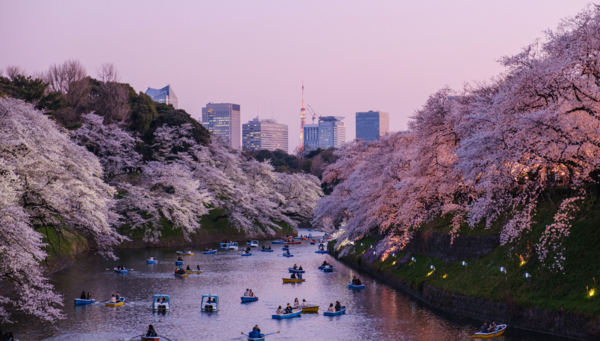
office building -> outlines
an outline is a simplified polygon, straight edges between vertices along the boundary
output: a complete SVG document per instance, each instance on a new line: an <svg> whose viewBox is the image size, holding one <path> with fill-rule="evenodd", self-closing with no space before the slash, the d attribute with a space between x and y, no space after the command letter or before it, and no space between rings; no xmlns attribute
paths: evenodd
<svg viewBox="0 0 600 341"><path fill-rule="evenodd" d="M257 117L242 126L243 146L244 150L258 151L264 149L272 151L277 150L282 150L288 153L288 126L284 124L279 124L273 119L265 119L261 120Z"/></svg>
<svg viewBox="0 0 600 341"><path fill-rule="evenodd" d="M176 109L178 109L178 99L170 85L168 85L161 89L155 89L149 87L145 93L151 97L154 101L160 103L171 104Z"/></svg>
<svg viewBox="0 0 600 341"><path fill-rule="evenodd" d="M305 124L303 128L303 142L304 152L307 153L311 151L319 148L319 124Z"/></svg>
<svg viewBox="0 0 600 341"><path fill-rule="evenodd" d="M364 141L376 141L381 136L389 133L389 114L385 112L375 111L369 111L367 112L356 112L356 138L361 139Z"/></svg>
<svg viewBox="0 0 600 341"><path fill-rule="evenodd" d="M345 118L344 117L338 116L323 116L319 118L319 148L325 149L332 148L340 148L345 141L345 123L341 121Z"/></svg>
<svg viewBox="0 0 600 341"><path fill-rule="evenodd" d="M208 103L202 110L202 125L213 135L223 137L228 145L233 149L241 149L241 124L240 105L229 103Z"/></svg>

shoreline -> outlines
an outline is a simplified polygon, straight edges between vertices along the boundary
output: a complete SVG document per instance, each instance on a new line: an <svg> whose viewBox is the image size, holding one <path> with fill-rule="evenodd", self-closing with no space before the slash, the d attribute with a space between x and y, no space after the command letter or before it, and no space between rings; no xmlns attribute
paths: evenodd
<svg viewBox="0 0 600 341"><path fill-rule="evenodd" d="M571 314L517 306L510 306L503 302L495 302L484 299L451 293L434 287L425 283L421 291L398 278L384 271L380 271L367 265L358 263L347 257L339 257L339 253L334 250L332 246L327 245L332 257L355 270L366 274L386 284L421 303L435 311L461 318L466 318L484 322L494 319L507 324L512 328L574 340L600 340L598 337L586 333L586 326L594 322L593 319Z"/></svg>

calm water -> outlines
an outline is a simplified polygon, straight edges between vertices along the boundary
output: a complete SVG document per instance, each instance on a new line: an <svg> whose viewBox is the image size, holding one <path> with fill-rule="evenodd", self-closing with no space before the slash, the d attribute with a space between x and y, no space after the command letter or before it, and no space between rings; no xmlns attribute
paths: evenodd
<svg viewBox="0 0 600 341"><path fill-rule="evenodd" d="M204 273L181 279L171 275L176 257L174 249L139 249L118 251L119 263L135 270L126 274L117 274L105 270L119 264L94 255L85 256L74 266L53 276L52 281L65 298L65 311L67 318L50 327L38 325L15 325L16 336L21 340L125 340L142 333L148 324L153 324L159 334L174 340L245 340L240 332L248 333L256 323L264 333L282 331L279 335L269 336L266 340L472 340L471 336L476 330L475 322L451 319L436 314L395 290L365 276L360 276L367 288L361 291L350 291L345 284L356 273L328 255L315 254L316 245L292 245L293 258L282 257L281 245L272 245L276 252L265 253L254 250L251 257L240 257L241 251L219 251L217 255L202 255L199 247L193 249L196 255L183 257L186 263L194 267L199 263ZM270 318L279 305L292 304L295 297L320 305L320 314L304 314L300 317L286 320L274 320ZM171 312L165 314L153 313L151 309L152 296L159 293L171 295ZM220 311L215 313L200 313L200 296L211 293L219 295ZM282 284L282 277L290 278L287 268L295 263L304 267L306 282L299 284ZM325 318L322 311L337 300L347 307L347 315ZM101 303L85 306L73 306L73 298L78 297L82 291L90 291ZM546 335L522 334L511 330L502 340L549 340ZM103 302L116 291L127 298L125 305L120 307L105 307ZM241 304L240 299L246 288L252 288L259 298L257 302ZM316 269L325 260L334 264L334 273L324 273ZM159 260L159 264L147 265L146 261L152 255ZM265 245L271 242L260 242Z"/></svg>

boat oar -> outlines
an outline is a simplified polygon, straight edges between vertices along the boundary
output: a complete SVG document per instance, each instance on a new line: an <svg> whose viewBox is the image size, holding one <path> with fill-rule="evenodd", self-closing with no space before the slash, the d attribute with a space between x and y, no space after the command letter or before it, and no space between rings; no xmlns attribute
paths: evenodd
<svg viewBox="0 0 600 341"><path fill-rule="evenodd" d="M494 339L496 339L496 335L498 332L500 327L498 326L493 338Z"/></svg>

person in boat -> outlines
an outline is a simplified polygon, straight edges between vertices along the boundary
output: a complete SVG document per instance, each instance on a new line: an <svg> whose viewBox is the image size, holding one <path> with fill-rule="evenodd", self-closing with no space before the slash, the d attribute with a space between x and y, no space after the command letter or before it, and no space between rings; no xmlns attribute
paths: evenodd
<svg viewBox="0 0 600 341"><path fill-rule="evenodd" d="M330 312L334 312L335 310L333 303L330 303L330 305L327 311Z"/></svg>
<svg viewBox="0 0 600 341"><path fill-rule="evenodd" d="M495 332L497 328L497 325L496 325L494 320L493 319L490 323L489 328L489 332Z"/></svg>
<svg viewBox="0 0 600 341"><path fill-rule="evenodd" d="M328 264L325 260L322 265L323 266L329 265Z"/></svg>
<svg viewBox="0 0 600 341"><path fill-rule="evenodd" d="M150 257L150 260L155 260L155 258L154 257Z"/></svg>
<svg viewBox="0 0 600 341"><path fill-rule="evenodd" d="M262 335L259 330L258 332L256 329L253 329L248 335L249 338L254 339L259 339L263 336Z"/></svg>
<svg viewBox="0 0 600 341"><path fill-rule="evenodd" d="M297 273L292 273L290 278L293 279L297 279L296 274Z"/></svg>
<svg viewBox="0 0 600 341"><path fill-rule="evenodd" d="M149 325L147 328L146 335L144 336L149 337L157 337L158 335L153 326L154 325Z"/></svg>
<svg viewBox="0 0 600 341"><path fill-rule="evenodd" d="M261 331L258 325L255 325L255 328L254 326L253 331L258 331L256 332L261 333Z"/></svg>
<svg viewBox="0 0 600 341"><path fill-rule="evenodd" d="M336 301L335 310L336 312L340 311L342 307L339 301Z"/></svg>
<svg viewBox="0 0 600 341"><path fill-rule="evenodd" d="M188 264L186 270L191 271L191 269L189 265Z"/></svg>
<svg viewBox="0 0 600 341"><path fill-rule="evenodd" d="M480 330L481 333L488 333L488 328L487 323L484 322Z"/></svg>
<svg viewBox="0 0 600 341"><path fill-rule="evenodd" d="M353 277L352 282L353 285L362 285L361 281L357 277Z"/></svg>
<svg viewBox="0 0 600 341"><path fill-rule="evenodd" d="M303 299L302 304L303 307L306 307L308 305L305 299Z"/></svg>
<svg viewBox="0 0 600 341"><path fill-rule="evenodd" d="M283 311L281 306L279 306L276 312L276 313L280 315L283 314Z"/></svg>
<svg viewBox="0 0 600 341"><path fill-rule="evenodd" d="M298 266L295 264L294 263L293 269L296 270L298 269Z"/></svg>
<svg viewBox="0 0 600 341"><path fill-rule="evenodd" d="M196 270L196 271L200 271L200 269L199 265L197 265Z"/></svg>
<svg viewBox="0 0 600 341"><path fill-rule="evenodd" d="M288 256L289 254L290 256L290 252L289 249L286 250Z"/></svg>
<svg viewBox="0 0 600 341"><path fill-rule="evenodd" d="M86 296L84 291L83 291L80 297L81 300L86 299Z"/></svg>
<svg viewBox="0 0 600 341"><path fill-rule="evenodd" d="M271 246L269 246L268 249L271 250Z"/></svg>
<svg viewBox="0 0 600 341"><path fill-rule="evenodd" d="M248 297L250 296L249 289L246 289L246 290L243 296Z"/></svg>
<svg viewBox="0 0 600 341"><path fill-rule="evenodd" d="M4 334L4 340L9 341L14 341L14 337L12 333L13 332L8 332Z"/></svg>
<svg viewBox="0 0 600 341"><path fill-rule="evenodd" d="M296 308L300 306L300 304L298 298L295 298L294 303L294 308Z"/></svg>
<svg viewBox="0 0 600 341"><path fill-rule="evenodd" d="M263 244L261 247L261 250L264 250L265 248L265 247Z"/></svg>
<svg viewBox="0 0 600 341"><path fill-rule="evenodd" d="M120 299L120 297L119 292L116 292L116 296L115 294L116 298L116 300L119 301Z"/></svg>
<svg viewBox="0 0 600 341"><path fill-rule="evenodd" d="M111 304L112 303L116 303L117 301L117 300L114 294L113 294L110 299Z"/></svg>
<svg viewBox="0 0 600 341"><path fill-rule="evenodd" d="M254 294L252 289L249 289L250 295L252 297L254 297Z"/></svg>
<svg viewBox="0 0 600 341"><path fill-rule="evenodd" d="M302 265L301 267L300 265L298 270L302 271L303 270Z"/></svg>
<svg viewBox="0 0 600 341"><path fill-rule="evenodd" d="M298 279L302 279L302 274L300 273L298 273L297 276Z"/></svg>
<svg viewBox="0 0 600 341"><path fill-rule="evenodd" d="M289 314L293 312L291 305L288 303L286 308L285 311L286 314Z"/></svg>
<svg viewBox="0 0 600 341"><path fill-rule="evenodd" d="M91 300L92 298L92 296L90 292L88 292L87 297L88 300Z"/></svg>
<svg viewBox="0 0 600 341"><path fill-rule="evenodd" d="M180 256L176 259L179 261L183 261L182 257Z"/></svg>

